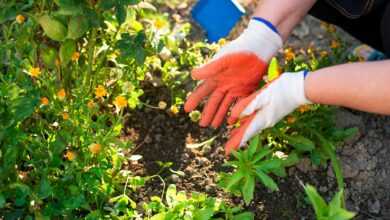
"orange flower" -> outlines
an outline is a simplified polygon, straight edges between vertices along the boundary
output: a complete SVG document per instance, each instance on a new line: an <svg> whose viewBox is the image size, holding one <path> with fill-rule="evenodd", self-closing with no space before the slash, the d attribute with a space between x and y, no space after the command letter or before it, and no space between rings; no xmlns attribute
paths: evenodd
<svg viewBox="0 0 390 220"><path fill-rule="evenodd" d="M59 58L56 58L55 63L56 67L59 68L61 64L61 62Z"/></svg>
<svg viewBox="0 0 390 220"><path fill-rule="evenodd" d="M22 15L18 14L20 15L17 15L15 20L16 20L17 23L22 24L24 23L26 18Z"/></svg>
<svg viewBox="0 0 390 220"><path fill-rule="evenodd" d="M288 116L287 118L287 122L288 124L292 124L296 122L296 117L292 116Z"/></svg>
<svg viewBox="0 0 390 220"><path fill-rule="evenodd" d="M80 54L79 52L74 52L71 58L72 61L77 62L79 60Z"/></svg>
<svg viewBox="0 0 390 220"><path fill-rule="evenodd" d="M324 50L325 51L321 51L320 53L320 57L323 58L327 56L328 56L328 52Z"/></svg>
<svg viewBox="0 0 390 220"><path fill-rule="evenodd" d="M69 118L69 113L65 112L64 113L63 111L62 116L64 120L68 120Z"/></svg>
<svg viewBox="0 0 390 220"><path fill-rule="evenodd" d="M101 145L96 143L89 145L89 149L92 154L98 154L101 150Z"/></svg>
<svg viewBox="0 0 390 220"><path fill-rule="evenodd" d="M127 102L126 98L122 96L117 96L113 102L114 105L119 109L121 109L127 106L128 103Z"/></svg>
<svg viewBox="0 0 390 220"><path fill-rule="evenodd" d="M330 47L333 49L339 48L340 46L340 42L336 40L332 40L331 43Z"/></svg>
<svg viewBox="0 0 390 220"><path fill-rule="evenodd" d="M49 104L49 101L47 97L42 97L40 100L41 105L45 106Z"/></svg>
<svg viewBox="0 0 390 220"><path fill-rule="evenodd" d="M88 108L93 109L95 106L96 105L93 100L90 100L87 104Z"/></svg>
<svg viewBox="0 0 390 220"><path fill-rule="evenodd" d="M66 96L66 93L64 89L60 89L57 93L57 95L59 99L60 100L64 100Z"/></svg>
<svg viewBox="0 0 390 220"><path fill-rule="evenodd" d="M300 113L303 113L308 111L312 108L311 107L310 105L304 105L300 106L298 110L299 110Z"/></svg>
<svg viewBox="0 0 390 220"><path fill-rule="evenodd" d="M295 54L293 50L291 49L293 48L288 48L284 50L284 56L286 61L290 61L294 59L295 58Z"/></svg>
<svg viewBox="0 0 390 220"><path fill-rule="evenodd" d="M31 67L29 70L28 74L32 77L38 77L41 73L41 71L39 67Z"/></svg>
<svg viewBox="0 0 390 220"><path fill-rule="evenodd" d="M105 88L103 87L105 86L100 85L99 86L95 88L95 94L97 98L102 98L107 95L107 92Z"/></svg>
<svg viewBox="0 0 390 220"><path fill-rule="evenodd" d="M65 158L69 160L69 161L73 161L76 157L76 153L70 150L67 150L65 154Z"/></svg>

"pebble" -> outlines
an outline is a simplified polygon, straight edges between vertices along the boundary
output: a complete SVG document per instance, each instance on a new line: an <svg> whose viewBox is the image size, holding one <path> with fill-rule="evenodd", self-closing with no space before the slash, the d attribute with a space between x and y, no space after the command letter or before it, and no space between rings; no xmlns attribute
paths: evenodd
<svg viewBox="0 0 390 220"><path fill-rule="evenodd" d="M174 174L173 173L170 177L170 180L174 183L175 183L179 182L180 178L178 175Z"/></svg>
<svg viewBox="0 0 390 220"><path fill-rule="evenodd" d="M380 213L381 205L379 200L374 200L376 201L368 201L368 210L369 212L374 214L378 214Z"/></svg>

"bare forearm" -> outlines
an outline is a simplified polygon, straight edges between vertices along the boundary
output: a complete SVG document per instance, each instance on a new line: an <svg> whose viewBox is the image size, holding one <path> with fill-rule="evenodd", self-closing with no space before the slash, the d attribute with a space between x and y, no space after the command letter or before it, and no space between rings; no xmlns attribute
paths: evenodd
<svg viewBox="0 0 390 220"><path fill-rule="evenodd" d="M286 40L295 26L300 22L317 0L261 0L259 4L254 13L254 15L266 19L276 26L281 35L283 40Z"/></svg>
<svg viewBox="0 0 390 220"><path fill-rule="evenodd" d="M309 74L305 81L305 94L308 99L315 103L343 106L359 110L376 113L385 114L390 114L390 60L386 61L359 63L346 64L322 69Z"/></svg>

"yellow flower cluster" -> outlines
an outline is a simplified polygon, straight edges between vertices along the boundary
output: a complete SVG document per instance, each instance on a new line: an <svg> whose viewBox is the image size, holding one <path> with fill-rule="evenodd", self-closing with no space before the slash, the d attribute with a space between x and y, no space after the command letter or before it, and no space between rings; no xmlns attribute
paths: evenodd
<svg viewBox="0 0 390 220"><path fill-rule="evenodd" d="M17 15L15 19L17 23L22 24L25 22L26 18L22 15L18 14L20 15Z"/></svg>
<svg viewBox="0 0 390 220"><path fill-rule="evenodd" d="M38 77L41 73L41 71L39 67L31 67L28 72L28 74L32 77Z"/></svg>

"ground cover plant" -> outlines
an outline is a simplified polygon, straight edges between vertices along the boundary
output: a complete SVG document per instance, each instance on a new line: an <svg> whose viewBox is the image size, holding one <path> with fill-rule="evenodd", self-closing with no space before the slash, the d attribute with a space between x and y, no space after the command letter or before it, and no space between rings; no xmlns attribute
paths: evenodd
<svg viewBox="0 0 390 220"><path fill-rule="evenodd" d="M184 192L171 185L164 187L159 196L152 196L142 203L134 201L134 196L151 179L165 182L161 172L181 172L170 169L171 164L161 163L161 171L149 176L138 176L126 168L130 162L141 158L133 152L141 146L124 137L125 130L124 123L135 112L145 108L160 109L172 115L177 115L188 92L189 73L193 67L200 65L222 45L224 41L212 45L191 38L191 24L177 16L169 16L157 9L165 7L176 7L176 2L128 0L24 0L0 1L0 159L0 218L9 219L155 219L255 219L254 214L245 210L244 206L233 206L223 199L196 192ZM344 185L340 166L335 153L336 144L353 134L354 130L342 130L334 128L332 107L313 105L302 107L272 128L268 129L252 140L249 147L235 152L225 166L233 168L230 172L221 173L220 184L227 191L243 197L247 205L252 200L256 182L260 182L272 190L279 190L274 176L286 177L286 168L293 166L302 158L309 157L313 164L324 165L330 160L337 178L339 191L328 206L313 188L306 186L307 195L313 206L318 219L350 219L353 215L344 209L343 195ZM273 61L270 67L267 82L283 71L313 70L348 60L341 41L335 40L329 53L311 48L303 53L297 53L287 48L282 59ZM156 87L166 87L170 93L170 99L155 103L143 102L142 97L145 91ZM194 111L185 120L198 121L200 112Z"/></svg>

